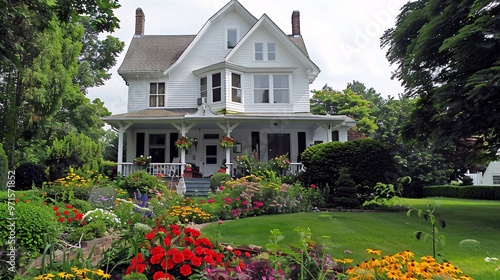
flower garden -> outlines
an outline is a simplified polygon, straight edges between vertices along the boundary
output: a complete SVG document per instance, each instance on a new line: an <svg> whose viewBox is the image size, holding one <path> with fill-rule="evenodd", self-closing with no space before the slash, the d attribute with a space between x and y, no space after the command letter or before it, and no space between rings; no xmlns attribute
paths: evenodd
<svg viewBox="0 0 500 280"><path fill-rule="evenodd" d="M283 237L278 229L271 231L271 243L264 248L237 247L218 237L210 239L204 237L196 224L216 223L220 227L228 220L241 219L258 216L315 211L326 204L323 191L314 184L306 185L295 177L282 173L290 161L284 156L275 158L266 163L254 163L247 156L238 157L244 174L239 178L228 178L212 181L216 186L208 197L180 197L176 191L176 181L164 181L143 171L137 171L124 178L109 179L101 174L87 171L70 170L66 177L45 183L41 188L16 192L16 213L18 217L16 228L16 274L3 267L0 272L4 278L14 276L18 279L303 279L431 279L472 279L448 262L440 262L429 256L418 258L410 251L403 251L397 254L382 256L381 251L374 249L368 250L374 257L356 265L352 259L331 255L323 246L312 239L310 229L298 228L299 241L291 246L282 246L279 242ZM116 237L109 249L103 251L98 262L92 262L89 257L79 253L81 242L108 236ZM5 245L9 239L8 222L4 214L0 220L1 234L0 239ZM8 200L8 192L2 192L0 198L4 202ZM2 261L13 261L10 257L3 253ZM7 203L1 203L2 212L7 212ZM41 258L42 262L36 266L34 261ZM62 257L57 257L56 251L62 252Z"/></svg>

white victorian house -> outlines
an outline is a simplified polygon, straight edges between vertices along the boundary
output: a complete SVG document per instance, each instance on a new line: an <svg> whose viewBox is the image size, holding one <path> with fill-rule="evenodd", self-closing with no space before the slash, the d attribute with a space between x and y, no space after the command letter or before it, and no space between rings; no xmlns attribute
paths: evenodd
<svg viewBox="0 0 500 280"><path fill-rule="evenodd" d="M132 169L134 157L149 154L152 158L150 172L168 175L173 166L183 172L185 163L195 164L203 176L207 177L218 171L221 165L228 165L227 173L231 172L235 156L250 154L264 161L287 153L294 168L300 168L300 154L309 146L319 142L347 141L347 130L356 124L353 119L343 115L314 115L310 113L310 86L321 70L311 61L300 32L300 13L293 10L291 21L292 35L287 35L265 14L258 18L249 13L237 0L231 0L206 22L197 35L144 35L145 15L139 7L136 11L136 25L135 32L125 57L118 71L128 86L128 113L112 115L103 119L119 131L118 168L122 175L128 174ZM194 143L188 150L176 149L174 142L183 135L191 138ZM238 144L233 148L223 148L218 144L222 136L232 136ZM126 160L122 152L125 137L127 141Z"/></svg>

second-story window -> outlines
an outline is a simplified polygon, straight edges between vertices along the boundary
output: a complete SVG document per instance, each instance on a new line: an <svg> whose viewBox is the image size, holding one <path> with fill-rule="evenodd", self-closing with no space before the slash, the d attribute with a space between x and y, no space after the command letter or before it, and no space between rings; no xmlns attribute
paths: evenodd
<svg viewBox="0 0 500 280"><path fill-rule="evenodd" d="M241 75L234 73L232 73L231 76L231 101L241 103L242 92L241 89Z"/></svg>
<svg viewBox="0 0 500 280"><path fill-rule="evenodd" d="M254 103L290 103L289 75L281 75L275 74L277 75L255 75L254 78L253 91L254 89Z"/></svg>
<svg viewBox="0 0 500 280"><path fill-rule="evenodd" d="M267 50L268 60L276 60L276 47L275 43L268 43L267 46Z"/></svg>
<svg viewBox="0 0 500 280"><path fill-rule="evenodd" d="M222 92L221 81L221 73L217 73L212 75L212 102L216 102L221 101L221 95L222 97L221 90Z"/></svg>
<svg viewBox="0 0 500 280"><path fill-rule="evenodd" d="M255 60L258 61L262 61L264 59L263 54L264 56L263 43L255 43Z"/></svg>
<svg viewBox="0 0 500 280"><path fill-rule="evenodd" d="M202 77L200 80L200 97L207 97L207 77Z"/></svg>
<svg viewBox="0 0 500 280"><path fill-rule="evenodd" d="M150 83L149 103L149 107L165 107L165 83Z"/></svg>

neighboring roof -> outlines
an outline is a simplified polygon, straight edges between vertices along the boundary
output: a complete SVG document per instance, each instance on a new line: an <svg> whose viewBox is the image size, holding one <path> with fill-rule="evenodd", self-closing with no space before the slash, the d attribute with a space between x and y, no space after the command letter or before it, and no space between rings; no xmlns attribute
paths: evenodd
<svg viewBox="0 0 500 280"><path fill-rule="evenodd" d="M143 35L139 36L134 36L132 40L122 64L118 69L118 73L127 72L161 72L168 68L179 58L196 36L197 35Z"/></svg>

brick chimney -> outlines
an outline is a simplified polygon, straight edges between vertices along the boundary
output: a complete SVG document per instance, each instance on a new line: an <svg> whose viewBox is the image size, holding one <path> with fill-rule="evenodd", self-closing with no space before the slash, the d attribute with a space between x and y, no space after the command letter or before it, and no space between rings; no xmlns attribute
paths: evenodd
<svg viewBox="0 0 500 280"><path fill-rule="evenodd" d="M135 35L144 35L145 21L145 17L144 13L141 8L137 8L136 13L136 18L135 31Z"/></svg>
<svg viewBox="0 0 500 280"><path fill-rule="evenodd" d="M298 10L294 10L296 11L293 11L291 19L292 25L292 34L294 37L298 37L301 35L300 32L300 13Z"/></svg>

